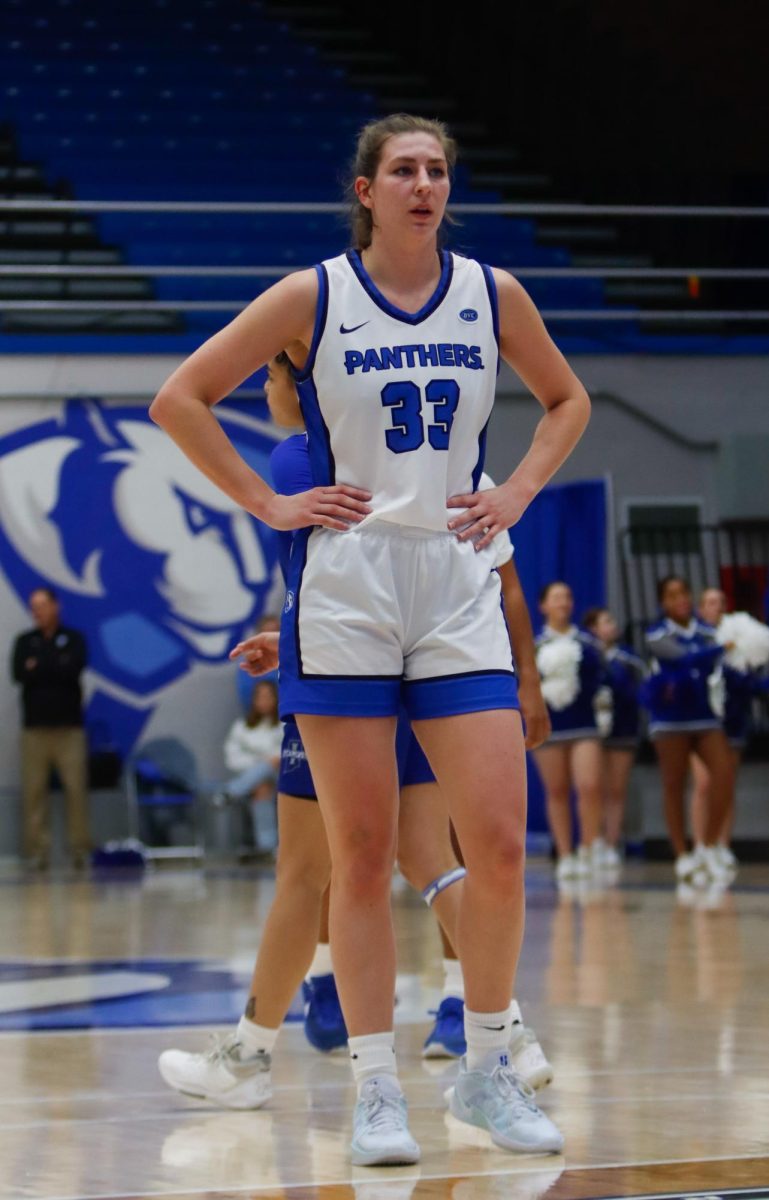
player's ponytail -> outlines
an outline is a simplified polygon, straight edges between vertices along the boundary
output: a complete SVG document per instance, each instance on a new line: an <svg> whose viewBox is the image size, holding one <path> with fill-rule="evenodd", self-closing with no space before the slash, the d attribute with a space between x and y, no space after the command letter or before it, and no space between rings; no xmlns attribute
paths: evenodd
<svg viewBox="0 0 769 1200"><path fill-rule="evenodd" d="M371 211L364 206L357 197L354 186L356 178L362 176L370 180L375 177L380 161L383 146L390 136L406 133L426 133L436 138L441 144L451 176L457 159L457 145L443 122L403 113L396 113L364 126L359 133L355 154L349 169L346 193L350 206L350 221L353 249L364 250L371 244L373 224ZM444 220L451 224L451 218L445 215Z"/></svg>

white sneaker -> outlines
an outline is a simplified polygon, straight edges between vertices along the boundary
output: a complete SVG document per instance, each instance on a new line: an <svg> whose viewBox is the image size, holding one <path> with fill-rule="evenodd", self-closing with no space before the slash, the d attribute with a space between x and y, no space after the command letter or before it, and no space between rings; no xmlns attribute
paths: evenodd
<svg viewBox="0 0 769 1200"><path fill-rule="evenodd" d="M408 1130L406 1101L396 1080L391 1077L380 1076L364 1082L355 1110L351 1155L353 1165L360 1166L392 1165L417 1163L420 1158L420 1149Z"/></svg>
<svg viewBox="0 0 769 1200"><path fill-rule="evenodd" d="M608 844L602 837L594 841L591 847L591 853L594 869L601 871L616 871L622 866L622 858L617 848Z"/></svg>
<svg viewBox="0 0 769 1200"><path fill-rule="evenodd" d="M510 1051L513 1067L527 1085L537 1091L549 1085L553 1081L554 1072L545 1055L534 1031L524 1025L520 1006L515 999L511 1002L511 1012L513 1023Z"/></svg>
<svg viewBox="0 0 769 1200"><path fill-rule="evenodd" d="M735 871L724 865L717 846L707 846L702 848L701 860L709 877L709 882L719 886L725 887L734 881Z"/></svg>
<svg viewBox="0 0 769 1200"><path fill-rule="evenodd" d="M680 883L687 883L693 886L705 886L709 881L709 875L702 852L702 848L698 847L693 852L680 855L675 860L675 872L676 880Z"/></svg>
<svg viewBox="0 0 769 1200"><path fill-rule="evenodd" d="M239 1109L258 1109L271 1100L270 1056L261 1052L247 1058L235 1033L222 1040L214 1037L214 1045L206 1054L197 1054L174 1049L165 1051L159 1056L158 1067L165 1082L177 1092L197 1098L204 1099L226 1108Z"/></svg>
<svg viewBox="0 0 769 1200"><path fill-rule="evenodd" d="M720 842L715 847L715 851L719 861L724 868L735 874L739 867L739 862L735 855L729 846Z"/></svg>
<svg viewBox="0 0 769 1200"><path fill-rule="evenodd" d="M594 872L594 862L591 847L584 845L580 845L577 849L575 878L584 879L591 877Z"/></svg>
<svg viewBox="0 0 769 1200"><path fill-rule="evenodd" d="M575 854L571 853L558 858L555 873L557 882L565 882L577 878L577 860Z"/></svg>
<svg viewBox="0 0 769 1200"><path fill-rule="evenodd" d="M554 1124L533 1102L534 1091L508 1066L497 1066L493 1072L469 1071L464 1058L450 1100L450 1111L458 1120L488 1131L494 1144L504 1149L530 1154L543 1153L560 1153L564 1144L564 1138Z"/></svg>

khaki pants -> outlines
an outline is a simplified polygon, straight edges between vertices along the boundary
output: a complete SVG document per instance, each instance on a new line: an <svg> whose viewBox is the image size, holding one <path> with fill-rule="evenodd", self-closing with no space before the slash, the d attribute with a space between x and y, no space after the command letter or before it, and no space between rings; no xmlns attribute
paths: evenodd
<svg viewBox="0 0 769 1200"><path fill-rule="evenodd" d="M86 769L86 742L84 729L77 727L39 728L23 729L21 751L24 828L24 853L29 858L47 859L50 851L50 795L49 790L51 769L55 767L62 784L67 804L67 823L70 852L75 855L87 854L90 848L88 821Z"/></svg>

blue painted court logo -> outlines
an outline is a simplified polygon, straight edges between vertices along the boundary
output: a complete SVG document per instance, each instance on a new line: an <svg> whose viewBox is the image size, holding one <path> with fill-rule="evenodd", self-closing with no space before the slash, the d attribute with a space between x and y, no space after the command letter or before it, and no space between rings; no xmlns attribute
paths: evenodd
<svg viewBox="0 0 769 1200"><path fill-rule="evenodd" d="M478 313L475 309L467 308L460 311L459 315L462 320L469 323L477 321L478 317Z"/></svg>
<svg viewBox="0 0 769 1200"><path fill-rule="evenodd" d="M35 587L52 586L61 597L64 622L84 631L89 645L89 665L99 683L85 713L88 724L106 723L116 744L125 752L131 749L164 689L182 677L197 663L225 663L230 648L254 626L276 575L277 541L275 534L241 509L195 469L140 406L111 406L97 400L73 399L66 403L57 418L28 425L0 439L0 569L23 604ZM267 424L238 406L220 409L220 420L240 453L257 472L269 478L269 454L276 444Z"/></svg>

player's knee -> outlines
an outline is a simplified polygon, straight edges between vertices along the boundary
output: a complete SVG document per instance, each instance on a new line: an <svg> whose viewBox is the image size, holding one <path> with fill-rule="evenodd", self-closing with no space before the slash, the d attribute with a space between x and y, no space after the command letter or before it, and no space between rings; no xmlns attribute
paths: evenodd
<svg viewBox="0 0 769 1200"><path fill-rule="evenodd" d="M473 872L477 884L490 892L504 896L509 896L512 888L522 879L525 862L525 834L516 830L498 832L488 843ZM472 869L468 860L468 868Z"/></svg>
<svg viewBox="0 0 769 1200"><path fill-rule="evenodd" d="M290 890L296 892L310 892L321 896L331 880L331 864L328 854L322 855L316 853L300 854L294 853L281 855L279 848L276 869L276 886L282 890Z"/></svg>
<svg viewBox="0 0 769 1200"><path fill-rule="evenodd" d="M356 855L346 855L334 860L333 867L334 887L340 889L348 896L360 901L377 899L390 893L394 863L394 853L373 846L368 853L362 851Z"/></svg>

